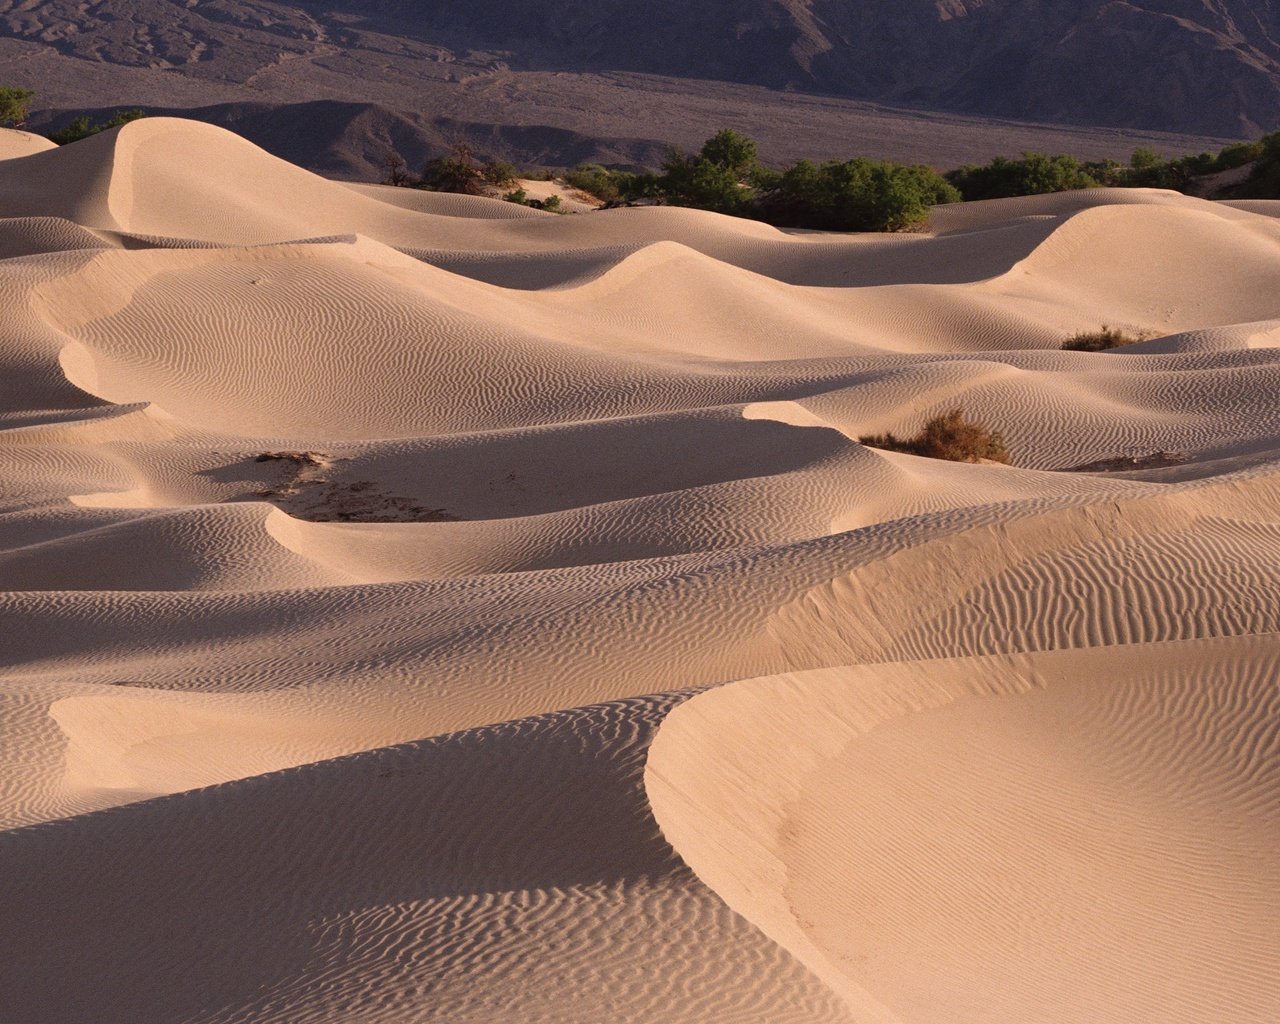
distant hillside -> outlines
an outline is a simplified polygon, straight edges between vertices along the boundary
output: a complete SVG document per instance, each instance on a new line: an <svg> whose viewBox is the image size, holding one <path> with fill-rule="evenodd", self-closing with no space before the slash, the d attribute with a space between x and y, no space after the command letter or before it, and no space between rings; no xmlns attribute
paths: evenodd
<svg viewBox="0 0 1280 1024"><path fill-rule="evenodd" d="M385 157L394 151L414 168L458 143L465 143L485 159L509 160L523 167L572 167L588 161L635 168L658 165L667 149L665 142L641 139L604 139L546 125L510 126L461 121L390 110L375 104L314 101L294 104L227 103L195 108L146 107L149 114L180 116L228 128L279 157L331 178L359 181L378 181L386 174ZM91 121L101 122L119 108L115 106L65 112L46 112L32 119L30 129L41 133L64 126L77 114L88 114Z"/></svg>
<svg viewBox="0 0 1280 1024"><path fill-rule="evenodd" d="M371 19L386 31L430 41L450 31L478 46L511 50L515 59L533 66L628 70L734 81L1020 118L1225 134L1269 129L1280 125L1280 5L1272 0L933 0L755 0L649 0L470 0L464 4L399 0L345 0L339 6Z"/></svg>
<svg viewBox="0 0 1280 1024"><path fill-rule="evenodd" d="M205 102L246 99L245 90L268 92L271 99L319 97L369 100L404 109L393 95L415 96L433 82L469 88L510 72L626 72L753 84L930 108L1043 121L1146 128L1223 137L1251 135L1280 126L1280 0L904 0L651 0L644 4L614 0L322 0L263 3L249 0L131 0L87 4L76 0L0 0L0 69L38 69L50 53L78 62L87 82L102 81L101 68L164 71L186 106L201 85Z"/></svg>

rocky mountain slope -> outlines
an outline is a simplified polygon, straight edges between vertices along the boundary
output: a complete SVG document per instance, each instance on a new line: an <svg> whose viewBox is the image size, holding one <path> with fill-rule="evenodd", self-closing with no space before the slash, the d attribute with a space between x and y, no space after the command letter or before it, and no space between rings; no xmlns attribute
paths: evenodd
<svg viewBox="0 0 1280 1024"><path fill-rule="evenodd" d="M390 103L437 83L471 90L496 77L523 72L625 72L732 82L1002 117L1228 136L1255 134L1280 125L1280 5L1274 0L1070 0L1050 5L1034 0L905 0L891 5L862 0L717 0L698 4L658 0L643 5L614 0L472 0L464 5L443 0L297 0L285 4L251 0L122 0L115 2L0 0L0 68L61 56L83 64L169 72L175 88L204 103L246 98L242 90L279 91Z"/></svg>

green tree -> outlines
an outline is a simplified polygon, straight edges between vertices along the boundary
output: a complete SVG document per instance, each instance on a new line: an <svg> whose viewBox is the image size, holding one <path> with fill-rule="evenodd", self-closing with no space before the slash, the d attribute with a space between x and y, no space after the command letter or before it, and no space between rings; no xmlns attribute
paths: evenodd
<svg viewBox="0 0 1280 1024"><path fill-rule="evenodd" d="M945 177L968 201L1050 193L1078 189L1098 187L1100 183L1089 173L1077 158L1067 155L1052 156L1034 152L1025 152L1019 160L997 157L988 164L979 166L968 165L947 173Z"/></svg>
<svg viewBox="0 0 1280 1024"><path fill-rule="evenodd" d="M898 231L918 226L925 220L931 207L937 203L959 201L959 193L938 174L925 166L908 166L859 158L847 161L829 161L819 165L803 160L782 174L771 189L762 195L757 205L763 219L780 226L846 231Z"/></svg>
<svg viewBox="0 0 1280 1024"><path fill-rule="evenodd" d="M757 147L753 140L731 129L722 129L705 142L696 156L687 156L677 149L671 150L663 164L663 173L658 180L658 188L669 203L729 214L742 214L756 192L750 179L758 168Z"/></svg>
<svg viewBox="0 0 1280 1024"><path fill-rule="evenodd" d="M704 143L699 154L700 158L718 167L731 172L741 179L745 179L757 165L757 145L754 140L731 129L722 129Z"/></svg>
<svg viewBox="0 0 1280 1024"><path fill-rule="evenodd" d="M517 176L517 169L510 163L506 161L491 161L481 169L482 176L486 182L496 186L503 186L513 183Z"/></svg>
<svg viewBox="0 0 1280 1024"><path fill-rule="evenodd" d="M1222 149L1214 160L1211 170L1222 171L1234 169L1256 160L1263 156L1265 148L1264 139L1250 142L1241 142L1228 145Z"/></svg>
<svg viewBox="0 0 1280 1024"><path fill-rule="evenodd" d="M1233 195L1240 198L1280 198L1280 132L1275 132L1263 137L1260 141L1261 153L1254 163L1253 168L1247 180L1234 191Z"/></svg>
<svg viewBox="0 0 1280 1024"><path fill-rule="evenodd" d="M658 180L658 187L667 200L674 205L691 207L729 214L740 213L754 192L749 185L744 185L736 168L714 162L701 156L687 157L678 150L672 150L664 162L662 175Z"/></svg>
<svg viewBox="0 0 1280 1024"><path fill-rule="evenodd" d="M1133 151L1130 161L1130 167L1135 170L1148 170L1158 166L1164 162L1158 153L1152 149L1145 147L1140 147Z"/></svg>
<svg viewBox="0 0 1280 1024"><path fill-rule="evenodd" d="M35 95L33 90L15 87L0 87L0 127L19 128L24 124L28 115L31 101Z"/></svg>
<svg viewBox="0 0 1280 1024"><path fill-rule="evenodd" d="M564 175L564 180L572 187L578 189L606 202L617 200L621 194L617 175L598 164L581 164Z"/></svg>

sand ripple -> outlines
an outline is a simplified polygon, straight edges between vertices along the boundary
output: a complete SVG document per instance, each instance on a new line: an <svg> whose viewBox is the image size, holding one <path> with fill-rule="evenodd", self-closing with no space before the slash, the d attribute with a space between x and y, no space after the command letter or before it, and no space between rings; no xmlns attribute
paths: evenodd
<svg viewBox="0 0 1280 1024"><path fill-rule="evenodd" d="M1280 203L1216 204L1163 192L1102 190L941 208L920 236L800 235L693 210L637 209L559 217L496 202L326 182L207 125L154 117L54 150L17 136L0 144L0 716L0 1020L19 1022L879 1021L888 1024L1271 1021L1280 1020L1280 745L1276 637L1280 632ZM1013 465L943 463L863 447L859 435L913 429L957 404L1006 434ZM1150 335L1110 354L1061 352L1066 336L1105 323ZM1174 451L1172 465L1112 473L1065 468Z"/></svg>

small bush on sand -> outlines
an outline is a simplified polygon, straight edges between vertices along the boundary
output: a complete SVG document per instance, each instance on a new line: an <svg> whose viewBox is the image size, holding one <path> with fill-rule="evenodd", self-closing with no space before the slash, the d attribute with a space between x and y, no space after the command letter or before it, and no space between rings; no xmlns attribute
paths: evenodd
<svg viewBox="0 0 1280 1024"><path fill-rule="evenodd" d="M982 424L965 418L962 409L956 408L929 420L919 434L909 438L899 438L890 433L860 437L861 443L873 447L931 458L972 463L984 460L1008 464L1009 453L1003 437Z"/></svg>
<svg viewBox="0 0 1280 1024"><path fill-rule="evenodd" d="M1077 333L1062 344L1061 348L1065 351L1092 352L1099 352L1135 343L1144 340L1144 336L1131 334L1104 324L1098 331Z"/></svg>
<svg viewBox="0 0 1280 1024"><path fill-rule="evenodd" d="M560 196L553 194L544 199L531 198L523 188L519 188L506 194L502 198L507 202L535 209L551 212L562 212L562 202Z"/></svg>

